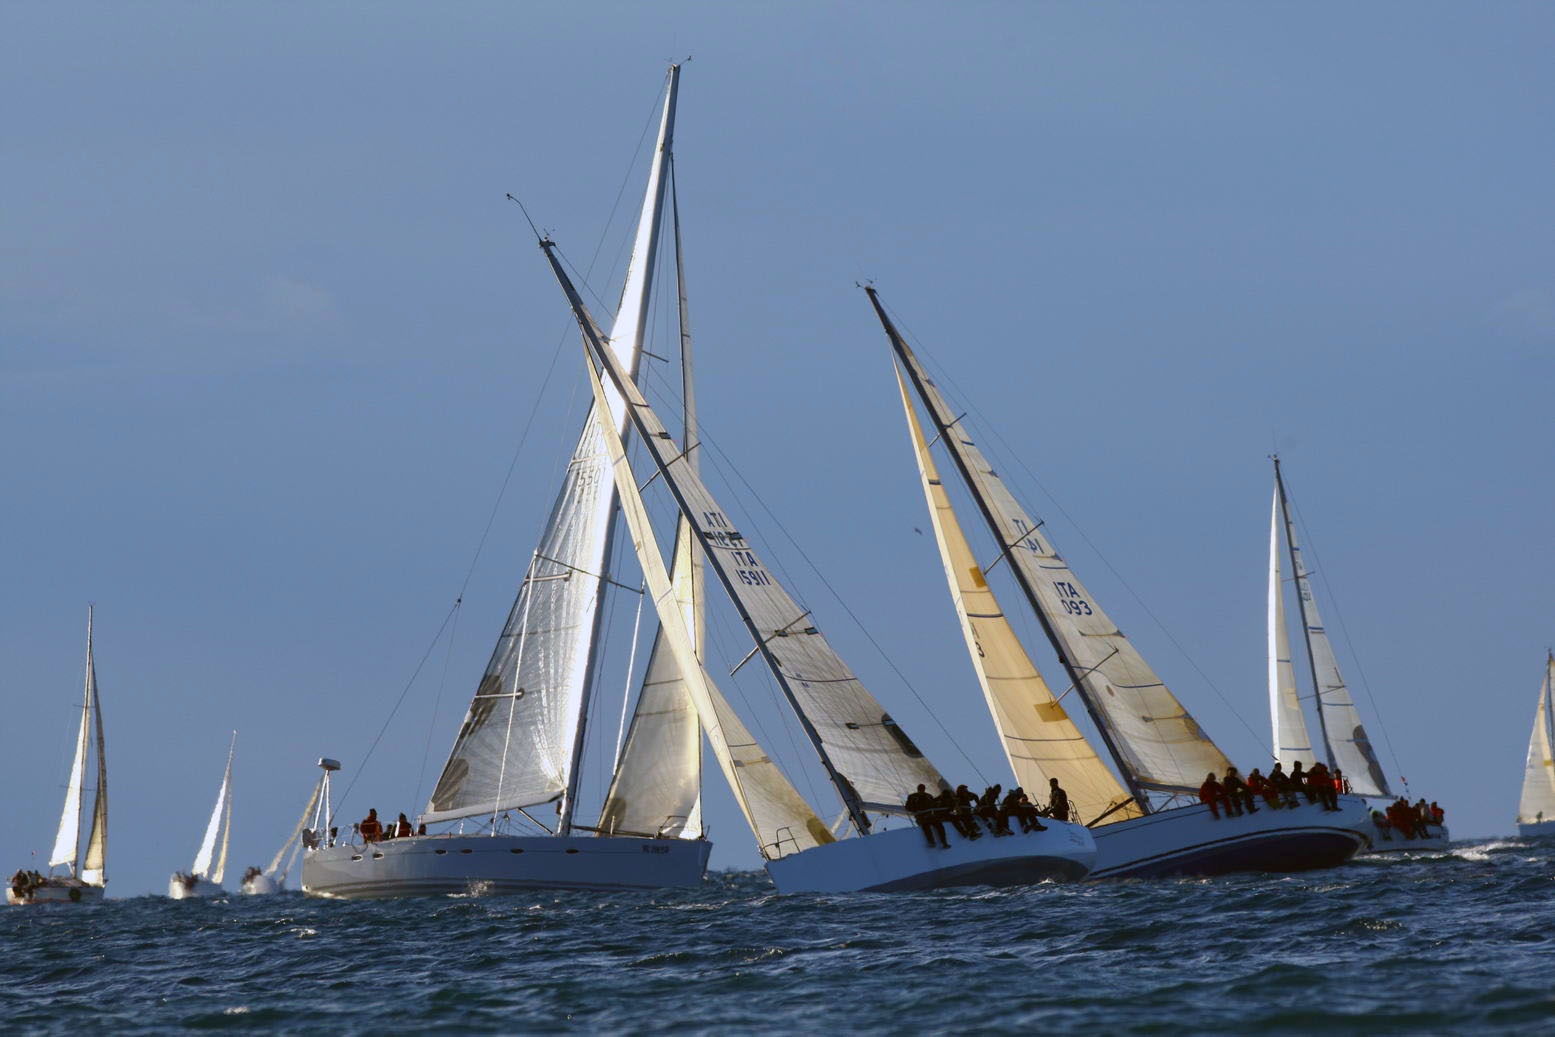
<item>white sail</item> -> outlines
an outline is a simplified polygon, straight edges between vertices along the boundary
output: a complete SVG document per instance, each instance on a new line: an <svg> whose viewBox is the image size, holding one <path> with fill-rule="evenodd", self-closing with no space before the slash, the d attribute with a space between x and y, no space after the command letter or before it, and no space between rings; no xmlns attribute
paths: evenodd
<svg viewBox="0 0 1555 1037"><path fill-rule="evenodd" d="M224 828L224 819L228 819L230 786L233 758L235 751L235 732L234 734L222 782L201 843L192 867L192 875L207 878L219 884L221 878L213 873L213 866L218 840ZM222 848L222 864L225 860L225 839Z"/></svg>
<svg viewBox="0 0 1555 1037"><path fill-rule="evenodd" d="M771 859L833 841L833 836L741 722L707 674L692 642L691 625L665 569L658 544L619 436L607 428L607 437L622 506L647 586L660 618L666 644L675 657L686 693L695 704L713 752L765 858ZM604 390L591 360L586 365L594 394L600 400Z"/></svg>
<svg viewBox="0 0 1555 1037"><path fill-rule="evenodd" d="M1555 709L1552 705L1552 690L1555 686L1555 653L1547 657L1545 678L1541 688L1527 754L1524 779L1517 820L1521 824L1535 824L1555 820Z"/></svg>
<svg viewBox="0 0 1555 1037"><path fill-rule="evenodd" d="M663 628L656 634L630 726L598 825L603 833L632 832L692 838L701 837L701 732L697 712ZM675 604L683 615L699 659L704 638L704 565L690 527L681 517L677 523L672 574ZM671 195L679 307L684 441L688 463L695 471L699 462L691 340L682 246L672 164Z"/></svg>
<svg viewBox="0 0 1555 1037"><path fill-rule="evenodd" d="M316 782L297 824L288 838L281 846L264 872L266 876L273 878L279 877L284 879L285 875L281 868L289 850L298 845L303 832L307 829L324 786L325 777L321 775L320 779Z"/></svg>
<svg viewBox="0 0 1555 1037"><path fill-rule="evenodd" d="M597 407L591 407L547 525L423 817L426 822L481 815L563 799L575 790L607 566L615 497ZM639 362L651 288L664 186L664 169L670 155L679 69L671 67L656 151L609 346L634 374ZM626 422L619 396L607 393L618 430ZM571 810L570 799L562 806L563 831Z"/></svg>
<svg viewBox="0 0 1555 1037"><path fill-rule="evenodd" d="M1363 726L1351 695L1340 673L1336 657L1321 618L1297 538L1277 458L1275 459L1276 489L1280 499L1288 548L1290 553L1323 735L1327 746L1330 766L1341 768L1353 791L1362 796L1391 796L1384 773Z"/></svg>
<svg viewBox="0 0 1555 1037"><path fill-rule="evenodd" d="M799 607L779 584L685 460L685 456L636 387L624 365L609 351L548 242L543 243L556 275L567 292L590 353L607 367L612 382L626 397L632 422L719 578L756 642L752 654L761 654L798 717L860 833L871 829L866 810L902 811L902 800L919 783L942 788L945 780L833 650L806 610Z"/></svg>
<svg viewBox="0 0 1555 1037"><path fill-rule="evenodd" d="M889 319L871 288L869 294L898 356L932 418L938 438L944 439L1003 552L986 566L1007 562L1044 626L1131 787L1137 790L1196 791L1207 772L1223 773L1230 762L1146 662L1021 507L968 434Z"/></svg>
<svg viewBox="0 0 1555 1037"><path fill-rule="evenodd" d="M922 432L906 383L898 370L898 383L940 556L971 659L1017 782L1037 802L1047 794L1049 778L1057 778L1083 819L1119 820L1140 815L1130 796L1084 738L1035 667L1001 609L965 537Z"/></svg>
<svg viewBox="0 0 1555 1037"><path fill-rule="evenodd" d="M80 877L86 884L102 886L106 884L106 855L108 808L105 743L102 711L95 672L91 639L89 633L87 664L88 695L93 722L95 741L96 783L92 820Z"/></svg>
<svg viewBox="0 0 1555 1037"><path fill-rule="evenodd" d="M51 867L67 865L74 874L78 862L81 820L93 701L92 644L92 614L89 607L87 671L81 716L69 778L55 843L49 861Z"/></svg>
<svg viewBox="0 0 1555 1037"><path fill-rule="evenodd" d="M1279 550L1279 532L1280 498L1276 487L1271 517L1268 590L1268 628L1267 647L1268 677L1274 757L1289 770L1298 760L1309 766L1315 759L1298 693L1284 610L1284 599Z"/></svg>

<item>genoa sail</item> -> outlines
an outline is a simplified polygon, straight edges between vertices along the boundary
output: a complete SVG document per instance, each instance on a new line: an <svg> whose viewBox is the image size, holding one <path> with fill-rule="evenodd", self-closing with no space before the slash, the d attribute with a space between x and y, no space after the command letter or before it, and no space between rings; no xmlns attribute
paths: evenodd
<svg viewBox="0 0 1555 1037"><path fill-rule="evenodd" d="M898 370L897 378L928 508L949 587L971 659L1016 780L1035 801L1047 790L1049 778L1057 778L1083 819L1121 820L1139 813L1123 805L1134 802L1066 713L1029 657L1002 610L965 537L922 432L906 383Z"/></svg>
<svg viewBox="0 0 1555 1037"><path fill-rule="evenodd" d="M970 436L889 318L872 287L868 293L896 353L933 422L937 439L943 439L1002 551L988 567L1007 561L1058 653L1132 790L1141 798L1144 791L1196 792L1206 772L1222 773L1230 762L1134 647L1014 497Z"/></svg>
<svg viewBox="0 0 1555 1037"><path fill-rule="evenodd" d="M1364 728L1350 692L1341 674L1333 648L1318 610L1309 574L1303 561L1277 457L1275 462L1276 484L1304 630L1313 683L1316 690L1321 728L1328 750L1329 766L1341 768L1353 791L1361 796L1392 797L1383 770Z"/></svg>
<svg viewBox="0 0 1555 1037"><path fill-rule="evenodd" d="M1267 643L1268 675L1274 758L1289 769L1298 761L1310 764L1315 759L1299 696L1285 616L1283 586L1279 553L1279 529L1280 499L1276 489L1271 518L1268 589L1268 634Z"/></svg>
<svg viewBox="0 0 1555 1037"><path fill-rule="evenodd" d="M1555 819L1555 709L1552 705L1552 696L1555 692L1555 653L1547 656L1546 672L1540 693L1526 759L1525 772L1517 820L1521 824L1538 824Z"/></svg>
<svg viewBox="0 0 1555 1037"><path fill-rule="evenodd" d="M303 832L309 827L309 823L323 790L325 779L322 775L316 783L297 824L288 838L278 850L264 872L266 876L284 881L292 862L300 850ZM283 860L287 866L283 871ZM292 852L288 860L288 851Z"/></svg>
<svg viewBox="0 0 1555 1037"><path fill-rule="evenodd" d="M232 764L235 751L235 732L234 734L220 789L192 868L192 874L219 884L225 863L227 841L226 834L230 828L230 804ZM217 864L218 839L220 839L220 860Z"/></svg>
<svg viewBox="0 0 1555 1037"><path fill-rule="evenodd" d="M546 526L423 817L428 822L496 813L561 800L562 830L566 828L576 790L614 518L615 495L602 428L606 421L623 430L625 420L619 395L607 394L608 409L591 406ZM631 371L637 371L648 312L664 187L664 172L671 149L679 69L671 67L658 141L609 346Z"/></svg>
<svg viewBox="0 0 1555 1037"><path fill-rule="evenodd" d="M66 792L55 843L50 856L49 866L68 866L74 875L78 864L81 823L94 702L95 683L92 660L92 612L89 607L87 665L82 710ZM105 800L101 809L106 810Z"/></svg>

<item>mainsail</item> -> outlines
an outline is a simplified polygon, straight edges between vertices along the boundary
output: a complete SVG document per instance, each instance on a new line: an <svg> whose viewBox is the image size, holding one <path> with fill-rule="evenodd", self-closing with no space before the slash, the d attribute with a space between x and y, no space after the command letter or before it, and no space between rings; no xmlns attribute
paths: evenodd
<svg viewBox="0 0 1555 1037"><path fill-rule="evenodd" d="M871 830L867 810L901 812L903 798L919 783L944 788L942 776L837 655L805 609L799 607L776 580L704 485L635 385L623 362L605 345L548 241L541 242L578 318L588 348L626 400L633 425L755 642L752 654L761 654L799 719L860 833Z"/></svg>
<svg viewBox="0 0 1555 1037"><path fill-rule="evenodd" d="M1206 772L1222 773L1230 763L1097 602L1016 500L968 434L937 388L886 314L873 288L867 291L895 351L933 421L937 439L943 439L1002 551L985 569L1007 560L1131 789L1143 805L1145 791L1196 792Z"/></svg>
<svg viewBox="0 0 1555 1037"><path fill-rule="evenodd" d="M707 674L692 642L692 627L676 589L666 572L658 544L619 436L607 426L607 438L622 505L644 577L661 622L662 642L674 657L684 692L694 703L716 758L765 858L771 859L833 841L834 837L759 744L753 738ZM596 401L603 398L604 389L591 360L585 360ZM580 323L588 320L586 312L579 308Z"/></svg>
<svg viewBox="0 0 1555 1037"><path fill-rule="evenodd" d="M101 886L106 884L106 855L108 808L105 745L102 710L98 691L90 632L89 631L87 667L88 692L93 720L97 774L92 823L89 832L81 874L82 880L88 884Z"/></svg>
<svg viewBox="0 0 1555 1037"><path fill-rule="evenodd" d="M1055 697L1029 657L1001 609L965 537L926 442L904 380L898 370L897 379L940 556L973 665L1018 784L1036 801L1047 792L1049 778L1057 778L1083 819L1123 819L1132 798L1097 755Z"/></svg>
<svg viewBox="0 0 1555 1037"><path fill-rule="evenodd" d="M1544 683L1541 688L1526 760L1525 771L1517 821L1521 824L1536 824L1555 820L1555 707L1552 703L1552 695L1555 691L1555 654L1548 654Z"/></svg>
<svg viewBox="0 0 1555 1037"><path fill-rule="evenodd" d="M55 843L49 861L51 867L67 865L74 876L78 865L81 819L92 719L95 702L95 680L92 658L92 610L89 606L87 662L83 702L75 749ZM95 810L93 836L97 835ZM98 809L106 811L105 799ZM100 771L99 786L103 782ZM107 834L103 827L102 838Z"/></svg>
<svg viewBox="0 0 1555 1037"><path fill-rule="evenodd" d="M422 819L429 821L496 814L504 810L560 800L560 831L568 830L576 791L613 526L615 497L601 425L603 419L625 429L620 396L608 392L609 409L591 406L561 489L509 615ZM608 344L634 375L639 363L656 256L666 168L672 144L679 66L671 66L658 139L621 298Z"/></svg>
<svg viewBox="0 0 1555 1037"><path fill-rule="evenodd" d="M1340 673L1336 657L1319 613L1298 542L1278 458L1274 458L1276 491L1280 504L1305 635L1313 683L1317 694L1320 724L1328 750L1329 766L1341 768L1353 791L1362 796L1391 796L1384 773L1362 724L1353 700Z"/></svg>
<svg viewBox="0 0 1555 1037"><path fill-rule="evenodd" d="M230 787L235 744L234 732L223 779L201 843L192 867L192 874L219 884L224 870L227 844L227 834L230 829ZM220 859L219 864L215 862L218 836L221 840Z"/></svg>
<svg viewBox="0 0 1555 1037"><path fill-rule="evenodd" d="M1310 738L1299 698L1284 610L1284 599L1278 543L1279 533L1280 499L1276 489L1271 517L1268 592L1268 630L1267 649L1269 690L1274 757L1289 770L1298 760L1310 765L1314 759Z"/></svg>

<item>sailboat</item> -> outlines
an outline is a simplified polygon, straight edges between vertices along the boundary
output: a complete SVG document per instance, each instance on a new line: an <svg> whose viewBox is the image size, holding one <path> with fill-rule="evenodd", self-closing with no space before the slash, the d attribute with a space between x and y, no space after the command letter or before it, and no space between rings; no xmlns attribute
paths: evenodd
<svg viewBox="0 0 1555 1037"><path fill-rule="evenodd" d="M1255 871L1293 871L1341 865L1365 845L1366 806L1356 797L1344 797L1337 813L1308 806L1217 818L1197 798L1206 773L1224 774L1230 762L1112 620L994 470L894 324L873 287L864 288L892 347L910 434L948 582L970 656L1017 781L1033 795L1045 793L1056 778L1078 820L1090 829L1098 847L1093 879ZM998 565L1007 567L1056 653L1071 684L1054 697L999 606L986 576ZM1000 548L992 561L980 566L957 520L914 409L909 383L931 420L935 442L942 443ZM1065 710L1062 700L1072 693L1082 702L1117 773L1110 770Z"/></svg>
<svg viewBox="0 0 1555 1037"><path fill-rule="evenodd" d="M250 867L246 872L240 887L240 893L247 895L265 895L280 892L284 889L289 872L294 865L304 846L304 836L315 813L327 778L327 772L316 783L296 825L288 838L277 851L266 868Z"/></svg>
<svg viewBox="0 0 1555 1037"><path fill-rule="evenodd" d="M84 697L69 780L47 875L25 869L15 872L6 888L6 903L13 905L95 902L103 899L106 883L106 856L108 805L104 735L93 654L93 609L89 606ZM80 835L89 755L94 745L96 776L90 823L84 857L80 851Z"/></svg>
<svg viewBox="0 0 1555 1037"><path fill-rule="evenodd" d="M604 439L609 427L625 428L619 399L609 408L591 407L545 529L428 804L415 826L447 824L446 830L380 840L363 838L359 828L338 839L316 825L303 852L302 889L315 896L352 897L514 892L535 888L644 889L700 885L711 848L701 822L701 730L664 646L656 642L598 823L585 825L578 814L585 737L602 645L603 598L609 587L632 591L611 577L611 546L618 508ZM680 66L670 66L655 150L609 344L633 373L642 358L666 194L674 215L681 351L688 426L695 421L690 382L690 334L673 173L673 144ZM687 550L676 564L686 610L699 609L699 564Z"/></svg>
<svg viewBox="0 0 1555 1037"><path fill-rule="evenodd" d="M603 410L623 399L633 430L655 469L647 481L662 480L676 503L681 535L689 534L726 593L754 644L744 661L761 658L810 743L844 810L834 827L823 823L718 691L696 651L620 435L613 426L604 426L615 480L641 568L661 624L714 753L752 831L770 877L780 892L891 892L971 885L1020 885L1085 876L1095 857L1095 842L1083 827L1063 822L1000 838L964 839L931 847L910 821L892 829L886 825L907 814L903 799L915 788L948 791L949 783L831 647L812 614L794 601L702 481L689 447L682 449L643 396L627 368L593 320L547 238L539 241L579 323L595 405Z"/></svg>
<svg viewBox="0 0 1555 1037"><path fill-rule="evenodd" d="M200 898L224 895L226 891L222 887L230 839L232 800L231 783L236 734L234 731L220 788L203 837L192 866L188 872L175 872L169 881L168 894L172 899Z"/></svg>
<svg viewBox="0 0 1555 1037"><path fill-rule="evenodd" d="M1547 653L1546 668L1528 748L1524 780L1517 819L1519 834L1525 837L1555 835L1555 708L1552 704L1552 694L1555 690L1555 653Z"/></svg>
<svg viewBox="0 0 1555 1037"><path fill-rule="evenodd" d="M1367 853L1446 850L1451 840L1446 825L1429 825L1423 835L1408 836L1382 821L1395 798L1338 665L1337 658L1320 615L1309 574L1300 549L1279 459L1272 456L1275 480L1271 519L1268 597L1268 674L1273 748L1276 758L1288 769L1298 760L1310 763L1318 756L1313 750L1296 681L1284 611L1284 598L1278 542L1283 527L1297 596L1326 765L1330 771L1342 771L1346 789L1366 800L1373 820L1365 829L1370 843Z"/></svg>

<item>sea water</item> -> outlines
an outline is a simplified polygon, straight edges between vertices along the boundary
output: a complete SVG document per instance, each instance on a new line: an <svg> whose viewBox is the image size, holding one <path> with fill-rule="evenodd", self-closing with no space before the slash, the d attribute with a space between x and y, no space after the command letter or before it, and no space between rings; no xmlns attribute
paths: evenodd
<svg viewBox="0 0 1555 1037"><path fill-rule="evenodd" d="M330 902L289 895L175 902L151 895L98 905L0 911L0 1028L7 1032L161 1033L183 1028L308 1033L581 1031L586 1032L853 1032L976 1031L1159 1034L1530 1033L1555 1031L1555 840L1505 840L1457 846L1443 854L1361 859L1339 869L1288 876L1250 875L888 895L777 895L762 872L715 872L701 889L648 893L539 892L520 896Z"/></svg>

